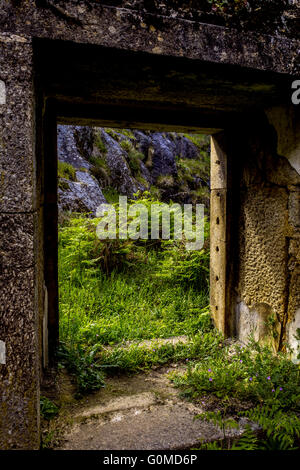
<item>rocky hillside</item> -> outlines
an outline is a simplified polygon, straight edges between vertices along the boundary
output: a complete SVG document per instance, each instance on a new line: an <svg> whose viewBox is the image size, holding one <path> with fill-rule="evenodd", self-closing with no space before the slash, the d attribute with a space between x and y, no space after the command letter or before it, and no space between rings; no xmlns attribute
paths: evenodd
<svg viewBox="0 0 300 470"><path fill-rule="evenodd" d="M171 200L181 203L204 203L208 208L209 202L209 137L198 134L163 133L134 130L83 127L75 126L58 126L58 146L59 206L61 211L88 212L95 214L98 205L103 202L117 202L119 194L133 198L135 193L139 191L147 191L160 200L167 202Z"/></svg>

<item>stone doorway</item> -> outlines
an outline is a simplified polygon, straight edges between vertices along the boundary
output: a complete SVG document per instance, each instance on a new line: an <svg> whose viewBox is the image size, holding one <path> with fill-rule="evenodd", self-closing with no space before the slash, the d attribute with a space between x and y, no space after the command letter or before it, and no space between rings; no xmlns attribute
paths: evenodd
<svg viewBox="0 0 300 470"><path fill-rule="evenodd" d="M3 329L6 345L6 364L1 364L4 387L4 424L0 433L4 448L39 448L39 386L42 367L48 360L41 352L47 350L45 332L48 328L50 362L58 340L57 262L56 123L92 124L112 127L157 128L204 132L214 135L212 193L212 215L213 219L211 301L217 325L227 336L245 330L257 316L273 315L277 333L275 345L279 346L295 332L299 321L299 270L297 262L299 223L299 112L290 106L290 74L246 67L250 62L232 65L200 59L136 52L91 45L35 38L31 43L24 37L3 35L1 62L2 69L1 84L2 137L5 172L3 186L1 224L6 266L1 288L4 324ZM12 243L21 226L22 243ZM15 56L20 57L20 65L15 67ZM22 175L16 184L16 174Z"/></svg>

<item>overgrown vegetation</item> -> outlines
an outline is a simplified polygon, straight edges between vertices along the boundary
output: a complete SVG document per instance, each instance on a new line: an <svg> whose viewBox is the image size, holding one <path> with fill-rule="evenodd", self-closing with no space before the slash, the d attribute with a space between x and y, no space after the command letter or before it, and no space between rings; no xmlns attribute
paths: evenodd
<svg viewBox="0 0 300 470"><path fill-rule="evenodd" d="M144 154L138 151L130 140L125 139L120 142L120 145L125 152L127 153L128 157L128 161L130 168L135 176L140 174L140 161L144 159Z"/></svg>
<svg viewBox="0 0 300 470"><path fill-rule="evenodd" d="M58 161L58 178L64 178L72 181L76 181L76 171L74 167L72 165L65 162Z"/></svg>
<svg viewBox="0 0 300 470"><path fill-rule="evenodd" d="M167 361L181 352L183 356L192 357L189 348L190 343L173 347L161 346L155 351L134 347L125 349L120 347L112 352L105 351L105 346L110 346L129 341L139 341L155 338L165 338L176 335L187 335L191 337L200 331L205 332L212 328L208 308L208 250L202 250L193 254L183 249L182 240L122 240L118 239L98 240L95 229L100 220L79 216L70 217L59 230L60 331L61 344L60 357L63 362L76 377L80 391L87 391L103 384L103 368L132 370L146 367L156 362ZM155 201L147 193L139 201L149 206ZM182 281L193 280L191 284ZM114 205L118 213L118 204Z"/></svg>
<svg viewBox="0 0 300 470"><path fill-rule="evenodd" d="M217 424L223 430L223 440L211 444L203 443L200 449L263 450L285 450L299 448L300 383L299 366L293 363L282 353L276 354L266 346L259 345L252 339L247 347L228 342L213 328L208 305L209 277L209 223L205 221L205 245L200 251L186 251L183 240L98 239L95 230L100 220L74 214L65 219L59 230L60 337L59 357L61 364L71 372L77 381L78 395L95 390L105 385L105 375L123 372L131 373L175 361L185 363L187 368L185 374L173 373L170 378L186 399L202 403L206 411L197 418ZM162 192L180 181L182 191L197 178L204 178L204 183L194 190L196 201L205 201L209 192L207 183L209 176L208 140L200 135L186 135L204 155L201 160L177 158L178 176L165 175L147 192L135 195L136 199L130 203L142 202L149 210L152 204L160 204ZM139 162L144 157L135 147L132 131L123 130L118 133L111 129L107 132L118 141L128 156L128 162L136 178L141 178ZM107 201L113 204L119 218L118 193L110 184L101 138L97 144L101 155L91 161L99 178L108 182L103 191ZM42 413L46 420L58 413L56 406L43 397L41 401ZM63 178L74 179L75 169L60 165L60 174ZM240 419L247 417L248 423L239 437L232 437L229 431L240 428ZM269 318L266 325L271 337L277 334L273 318ZM165 338L183 335L182 339L174 343L164 342ZM249 423L256 423L259 428L254 430ZM171 220L171 239L175 226Z"/></svg>
<svg viewBox="0 0 300 470"><path fill-rule="evenodd" d="M293 363L282 353L275 354L266 346L261 346L252 340L247 347L236 346L226 346L211 352L199 362L190 365L184 375L174 374L172 378L174 384L182 389L182 394L189 399L200 401L207 398L215 410L217 402L218 411L209 411L200 415L199 419L211 421L220 426L224 434L223 441L211 444L202 444L204 449L283 450L292 449L299 445L300 429L299 415L300 411L300 375L299 366ZM249 420L258 424L260 428L260 433L255 432L248 426L240 439L234 440L229 437L228 429L239 428L238 416L247 416Z"/></svg>

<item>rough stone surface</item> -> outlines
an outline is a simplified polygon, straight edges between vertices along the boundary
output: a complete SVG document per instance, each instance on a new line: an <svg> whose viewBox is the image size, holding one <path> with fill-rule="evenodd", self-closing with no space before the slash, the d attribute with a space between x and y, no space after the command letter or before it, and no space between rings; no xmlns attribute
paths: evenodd
<svg viewBox="0 0 300 470"><path fill-rule="evenodd" d="M292 360L297 363L299 362L299 357L298 357L300 353L299 342L299 336L298 331L300 328L300 309L298 309L295 313L294 318L292 322L288 323L287 328L287 337L288 343L292 349Z"/></svg>
<svg viewBox="0 0 300 470"><path fill-rule="evenodd" d="M168 378L168 373L175 370L180 372L176 367L163 368L133 377L119 377L109 379L105 388L77 405L72 402L65 408L65 413L73 423L64 434L59 449L68 450L161 450L187 449L198 446L202 440L206 442L223 438L221 430L211 424L193 418L204 411L203 405L195 405L179 398L179 392L171 384ZM241 433L245 423L241 420L241 429L229 431L231 436ZM56 426L60 427L59 420Z"/></svg>
<svg viewBox="0 0 300 470"><path fill-rule="evenodd" d="M36 208L35 193L35 176L34 131L33 79L32 64L32 47L31 40L26 38L7 34L0 32L0 63L1 77L6 83L6 103L0 106L0 211L6 212L31 211Z"/></svg>
<svg viewBox="0 0 300 470"><path fill-rule="evenodd" d="M252 131L251 143L247 144L247 137L242 140L251 153L252 157L245 155L236 169L240 184L239 194L239 251L237 283L236 320L236 331L240 339L245 341L251 330L257 339L268 339L276 347L283 347L285 341L294 349L293 357L295 357L295 340L291 340L291 335L285 331L287 322L289 323L288 331L292 331L299 306L300 279L299 274L299 189L300 179L295 165L292 166L289 158L290 152L297 147L293 134L296 123L288 130L287 128L284 143L281 128L284 122L281 113L277 114L278 120L274 119L275 111L272 124L279 134L274 136L272 129L267 126ZM287 158L278 155L277 151L286 152ZM298 153L295 162L300 162L300 153ZM270 327L275 318L276 322Z"/></svg>
<svg viewBox="0 0 300 470"><path fill-rule="evenodd" d="M32 267L35 263L36 254L34 248L35 215L31 214L0 214L0 224L2 232L3 233L0 240L0 268L9 267L14 269Z"/></svg>
<svg viewBox="0 0 300 470"><path fill-rule="evenodd" d="M131 197L137 192L138 188L131 176L130 170L125 158L124 152L118 143L104 131L101 131L101 134L103 141L107 148L106 161L108 166L110 170L111 177L117 190L123 195L129 194Z"/></svg>
<svg viewBox="0 0 300 470"><path fill-rule="evenodd" d="M2 267L0 279L0 334L6 345L6 365L0 364L1 383L0 381L0 437L1 449L39 449L39 369L38 324L36 316L37 307L36 302L36 276L35 267L22 270Z"/></svg>
<svg viewBox="0 0 300 470"><path fill-rule="evenodd" d="M248 306L253 306L258 303L264 302L272 307L279 319L284 315L286 287L286 236L285 229L287 214L286 210L288 198L286 191L282 189L264 188L255 187L243 195L241 222L244 252L240 258L240 282L241 296L246 302Z"/></svg>
<svg viewBox="0 0 300 470"><path fill-rule="evenodd" d="M76 172L76 181L68 181L61 178L59 182L59 209L77 212L91 212L95 214L95 209L100 203L105 202L101 191L110 188L132 199L137 190L151 190L151 186L160 193L161 199L166 202L170 200L181 203L204 203L208 208L209 202L209 164L207 160L209 153L209 138L205 136L197 146L186 136L175 132L170 133L130 130L126 129L118 131L113 129L79 126L59 126L58 127L58 157L60 162L66 163L78 170L85 168L86 172ZM194 169L190 170L186 166L180 177L178 170L183 163L177 159L189 160L193 159L196 165ZM203 188L201 195L196 191Z"/></svg>
<svg viewBox="0 0 300 470"><path fill-rule="evenodd" d="M6 89L5 82L1 80L0 81L0 105L5 105L6 103Z"/></svg>
<svg viewBox="0 0 300 470"><path fill-rule="evenodd" d="M8 31L18 34L33 36L43 38L60 39L84 43L91 43L111 47L145 51L155 54L172 54L183 57L200 58L210 61L237 64L245 66L282 72L295 73L299 64L298 51L300 42L275 35L269 36L254 32L247 32L243 33L222 27L188 20L172 15L168 16L168 7L162 16L159 6L149 11L148 7L136 9L119 8L119 5L103 5L97 2L81 2L65 1L55 2L46 0L37 2L32 0L25 2L6 1L1 9L0 26L2 31Z"/></svg>
<svg viewBox="0 0 300 470"><path fill-rule="evenodd" d="M60 211L80 212L93 214L95 216L99 205L107 202L96 179L86 172L80 171L76 171L76 183L63 178L61 179L68 188L58 189L58 203Z"/></svg>
<svg viewBox="0 0 300 470"><path fill-rule="evenodd" d="M76 140L76 136L80 135L80 141L83 142L82 132L86 128L80 128L80 134L78 131L78 127L74 126L66 126L58 125L57 132L58 157L60 161L67 163L71 165L77 169L82 169L84 168L89 169L90 165L86 158L84 158L79 150L78 145L78 141ZM85 145L87 146L87 142Z"/></svg>

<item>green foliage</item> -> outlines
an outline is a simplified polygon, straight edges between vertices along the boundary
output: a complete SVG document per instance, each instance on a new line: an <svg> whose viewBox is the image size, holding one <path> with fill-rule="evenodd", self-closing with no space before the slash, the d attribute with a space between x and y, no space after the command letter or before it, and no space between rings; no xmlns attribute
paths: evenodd
<svg viewBox="0 0 300 470"><path fill-rule="evenodd" d="M212 443L206 443L201 446L201 449L210 450L220 450L224 448L225 444L229 450L232 442L229 438L226 443L227 437L227 430L238 429L239 425L233 418L226 416L226 411L222 410L223 411L219 410L215 412L206 412L195 416L195 419L199 419L202 421L206 421L211 422L215 426L219 427L221 430L223 435L223 439L221 441Z"/></svg>
<svg viewBox="0 0 300 470"><path fill-rule="evenodd" d="M216 358L209 359L197 364L184 375L174 379L175 383L183 388L187 396L199 397L207 393L213 394L224 402L231 398L236 398L240 400L250 400L255 403L277 404L279 406L291 409L298 409L300 401L300 393L299 389L300 379L298 366L294 364L282 354L275 355L268 347L259 345L252 341L249 347L242 348L238 345L233 348L225 347Z"/></svg>
<svg viewBox="0 0 300 470"><path fill-rule="evenodd" d="M136 180L140 183L146 188L149 188L149 184L147 180L140 175L138 175L137 177L136 175Z"/></svg>
<svg viewBox="0 0 300 470"><path fill-rule="evenodd" d="M101 137L100 133L97 133L95 139L95 143L98 148L102 154L106 154L107 153L107 149Z"/></svg>
<svg viewBox="0 0 300 470"><path fill-rule="evenodd" d="M115 131L117 130L110 128L105 128L105 132L111 137L115 140L117 140L118 142L119 137L118 132Z"/></svg>
<svg viewBox="0 0 300 470"><path fill-rule="evenodd" d="M121 371L134 372L151 368L155 364L163 365L171 361L184 361L187 363L191 360L199 359L210 352L212 348L217 348L222 338L211 329L211 323L206 321L208 319L203 317L203 323L199 326L202 332L192 336L188 342L178 342L174 344L170 343L163 343L158 340L151 342L151 347L137 343L133 343L128 347L118 347L114 348L109 351L104 351L101 356L101 361L102 365L106 366L108 372L117 372Z"/></svg>
<svg viewBox="0 0 300 470"><path fill-rule="evenodd" d="M208 293L194 288L187 283L174 283L172 279L157 276L159 266L164 257L164 251L170 247L157 245L156 240L98 240L95 230L99 220L78 216L65 220L59 231L60 334L61 344L60 359L77 378L78 386L81 391L93 389L103 383L102 367L110 364L112 369L143 367L156 362L162 363L179 354L180 346L162 346L159 352L149 358L149 352L142 352L138 347L125 351L123 347L110 354L101 349L104 344L112 345L130 340L140 341L145 339L164 338L175 335L193 335L198 331L206 332L211 330L212 326L208 306ZM155 202L149 193L143 193L138 200L150 208L151 203ZM183 345L182 354L189 356L187 346ZM120 208L115 204L117 213ZM201 350L199 342L197 348Z"/></svg>
<svg viewBox="0 0 300 470"><path fill-rule="evenodd" d="M119 133L122 135L128 138L128 139L135 140L136 140L136 139L132 131L128 129L121 129L120 128Z"/></svg>
<svg viewBox="0 0 300 470"><path fill-rule="evenodd" d="M92 156L89 158L89 162L93 165L97 167L99 167L103 168L107 170L107 166L105 158L100 157L96 157Z"/></svg>
<svg viewBox="0 0 300 470"><path fill-rule="evenodd" d="M290 450L299 445L300 429L299 413L300 407L300 393L299 388L300 382L299 367L291 362L283 353L275 354L267 347L259 345L252 340L248 347L232 346L222 347L215 356L208 357L188 368L187 372L183 375L173 374L172 379L175 385L183 388L183 395L198 401L202 396L214 396L218 398L222 410L200 414L198 418L217 424L223 431L223 439L217 443L208 443L202 444L201 449L212 450ZM240 438L232 440L227 431L232 427L239 427L237 423L229 417L227 411L233 399L250 404L250 409L238 413L260 426L260 433L254 432L248 425Z"/></svg>
<svg viewBox="0 0 300 470"><path fill-rule="evenodd" d="M58 189L59 187L62 191L66 191L69 190L69 184L65 181L61 179L59 179L58 182Z"/></svg>
<svg viewBox="0 0 300 470"><path fill-rule="evenodd" d="M113 187L109 186L102 190L104 196L108 203L114 204L118 203L119 199L119 193Z"/></svg>
<svg viewBox="0 0 300 470"><path fill-rule="evenodd" d="M206 249L191 251L187 251L185 248L183 243L174 243L164 242L164 251L155 276L183 285L188 285L197 290L208 293L209 285L209 253ZM206 220L206 234L207 232L208 223Z"/></svg>
<svg viewBox="0 0 300 470"><path fill-rule="evenodd" d="M58 177L60 178L64 178L72 181L76 181L76 169L70 164L64 162L58 161Z"/></svg>
<svg viewBox="0 0 300 470"><path fill-rule="evenodd" d="M61 342L58 353L58 357L60 361L68 370L72 374L76 377L78 389L78 393L81 394L98 389L104 385L104 379L103 366L97 361L96 356L99 349L99 344L91 348L86 348L80 344L76 343L77 342L67 343Z"/></svg>
<svg viewBox="0 0 300 470"><path fill-rule="evenodd" d="M261 441L258 447L261 450L295 450L296 441L300 439L300 421L299 416L289 411L283 411L278 404L258 406L243 413L243 415L247 416L249 420L258 423L264 433L264 437Z"/></svg>
<svg viewBox="0 0 300 470"><path fill-rule="evenodd" d="M128 140L124 140L122 141L121 141L120 145L125 152L130 152L133 148L133 147L132 143Z"/></svg>
<svg viewBox="0 0 300 470"><path fill-rule="evenodd" d="M246 424L245 429L240 437L232 439L227 432L230 429L241 429L239 424L235 419L226 417L226 411L209 412L201 414L196 417L202 420L211 422L222 430L223 434L223 438L220 442L207 443L201 445L201 450L270 450L275 451L282 450L297 450L298 448L300 433L300 418L294 413L283 411L276 405L260 405L252 409L240 413L240 415L247 417L251 423L259 424L259 432L255 432L251 427L249 423Z"/></svg>
<svg viewBox="0 0 300 470"><path fill-rule="evenodd" d="M40 411L41 415L44 419L49 420L53 418L58 414L59 410L59 408L51 401L46 397L42 396L40 398Z"/></svg>
<svg viewBox="0 0 300 470"><path fill-rule="evenodd" d="M160 189L153 185L150 186L150 191L149 191L152 198L159 201L161 200L161 194Z"/></svg>
<svg viewBox="0 0 300 470"><path fill-rule="evenodd" d="M110 170L106 162L106 161L105 157L100 157L90 156L89 161L92 165L90 171L95 178L101 183L101 188L105 188L109 185L111 181L110 174Z"/></svg>
<svg viewBox="0 0 300 470"><path fill-rule="evenodd" d="M277 317L274 313L267 318L265 323L268 334L275 339L276 339L279 337L279 333L277 329L278 323Z"/></svg>
<svg viewBox="0 0 300 470"><path fill-rule="evenodd" d="M128 157L128 162L131 169L134 173L139 173L140 169L140 161L144 159L144 154L138 151L130 140L122 140L120 144L123 150L127 153Z"/></svg>

